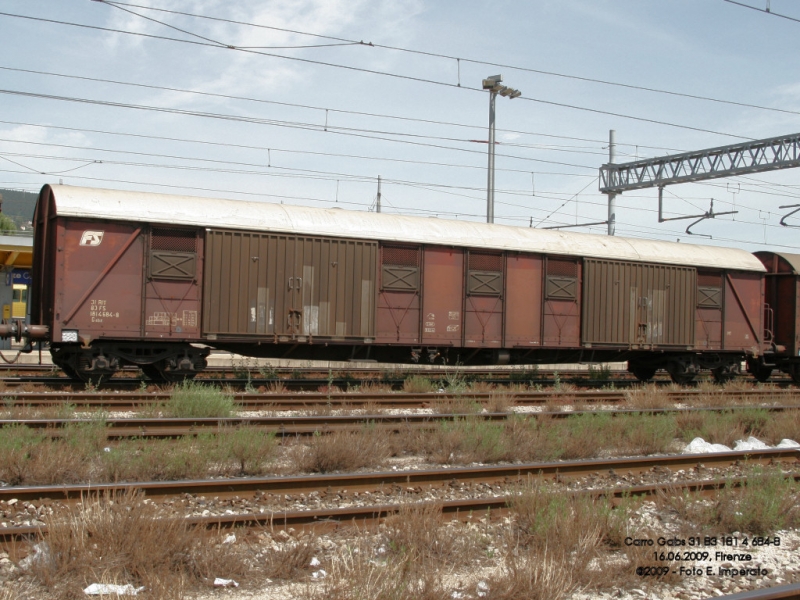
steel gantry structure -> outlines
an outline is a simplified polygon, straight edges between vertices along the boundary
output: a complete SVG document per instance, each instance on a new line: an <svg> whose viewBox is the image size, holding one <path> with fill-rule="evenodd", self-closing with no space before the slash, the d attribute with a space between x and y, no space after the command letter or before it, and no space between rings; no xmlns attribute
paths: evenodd
<svg viewBox="0 0 800 600"><path fill-rule="evenodd" d="M600 192L608 194L610 206L615 195L626 191L654 187L659 187L659 222L674 219L664 219L662 211L662 189L667 185L791 168L800 166L800 133L695 151L619 164L610 162L600 167ZM713 206L710 213L677 218L710 218L724 213L713 213ZM613 231L609 228L609 234L613 235Z"/></svg>

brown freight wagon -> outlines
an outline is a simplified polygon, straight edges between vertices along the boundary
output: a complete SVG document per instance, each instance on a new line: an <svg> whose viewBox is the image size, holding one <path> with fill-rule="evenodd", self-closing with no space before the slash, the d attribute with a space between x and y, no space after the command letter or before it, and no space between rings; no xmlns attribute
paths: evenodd
<svg viewBox="0 0 800 600"><path fill-rule="evenodd" d="M769 329L773 334L773 351L748 360L748 370L758 379L762 381L768 379L774 369L788 373L796 383L800 383L800 328L797 321L800 316L800 255L778 252L761 251L755 253L765 266L767 270L765 288L766 309L765 314Z"/></svg>
<svg viewBox="0 0 800 600"><path fill-rule="evenodd" d="M658 368L666 368L676 381L690 381L700 369L711 369L719 380L732 376L746 357L759 357L768 347L764 334L764 265L742 250L453 221L248 202L45 185L36 208L30 336L49 339L54 361L71 376L87 380L112 373L125 363L136 364L154 378L178 379L201 371L211 347L251 356L477 364L521 364L628 360L631 372L648 380ZM24 327L10 323L5 330L22 336Z"/></svg>

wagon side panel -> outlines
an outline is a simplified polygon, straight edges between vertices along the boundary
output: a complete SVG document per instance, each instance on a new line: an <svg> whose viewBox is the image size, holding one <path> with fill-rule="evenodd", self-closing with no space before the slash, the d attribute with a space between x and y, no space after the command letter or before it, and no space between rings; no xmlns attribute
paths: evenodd
<svg viewBox="0 0 800 600"><path fill-rule="evenodd" d="M584 266L583 343L588 346L628 347L634 349L650 349L660 347L675 347L690 348L694 346L695 294L696 274L694 268L665 265L586 259Z"/></svg>
<svg viewBox="0 0 800 600"><path fill-rule="evenodd" d="M724 350L734 350L752 352L756 354L760 353L763 340L763 283L764 275L759 273L730 271L725 273L723 346Z"/></svg>
<svg viewBox="0 0 800 600"><path fill-rule="evenodd" d="M418 246L394 245L383 245L380 250L379 287L377 305L377 343L416 344L420 343L420 309L421 263L422 249Z"/></svg>
<svg viewBox="0 0 800 600"><path fill-rule="evenodd" d="M467 254L466 284L464 308L464 347L498 347L502 346L503 320L505 263L504 254L470 250Z"/></svg>
<svg viewBox="0 0 800 600"><path fill-rule="evenodd" d="M464 296L464 251L456 248L426 247L424 251L424 259L422 325L422 343L434 346L439 345L448 345L457 346L461 344L462 336L462 307Z"/></svg>
<svg viewBox="0 0 800 600"><path fill-rule="evenodd" d="M506 306L505 343L506 347L537 347L541 345L542 302L542 277L543 259L540 255L508 254L506 268Z"/></svg>
<svg viewBox="0 0 800 600"><path fill-rule="evenodd" d="M148 248L145 254L147 266L145 290L144 333L146 338L195 340L200 338L201 295L203 271L203 238L197 230L186 230L154 227L150 231Z"/></svg>
<svg viewBox="0 0 800 600"><path fill-rule="evenodd" d="M549 257L545 258L543 294L543 345L553 347L566 347L575 348L580 346L581 326L581 279L580 275L581 269L578 259L563 257Z"/></svg>
<svg viewBox="0 0 800 600"><path fill-rule="evenodd" d="M105 337L126 339L141 336L143 266L144 262L144 245L141 225L74 219L60 219L56 242L57 248L55 289L54 341L62 341L62 330L76 330L85 341Z"/></svg>

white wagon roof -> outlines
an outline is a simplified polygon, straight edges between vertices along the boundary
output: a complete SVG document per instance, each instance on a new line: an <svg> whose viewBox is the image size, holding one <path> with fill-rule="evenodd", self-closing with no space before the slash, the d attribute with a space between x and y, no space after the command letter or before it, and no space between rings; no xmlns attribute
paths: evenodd
<svg viewBox="0 0 800 600"><path fill-rule="evenodd" d="M394 242L420 243L620 260L763 272L765 268L757 258L748 252L738 249L539 229L434 218L425 218L333 209L325 209L256 202L52 185L57 214L63 216L201 227L367 239Z"/></svg>

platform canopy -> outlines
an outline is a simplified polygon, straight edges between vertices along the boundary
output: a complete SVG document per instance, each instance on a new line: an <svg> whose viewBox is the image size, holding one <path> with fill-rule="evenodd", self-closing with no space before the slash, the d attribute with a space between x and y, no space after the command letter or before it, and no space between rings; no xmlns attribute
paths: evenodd
<svg viewBox="0 0 800 600"><path fill-rule="evenodd" d="M8 267L25 268L29 269L32 265L33 237L29 235L28 236L14 235L0 235L0 265Z"/></svg>

